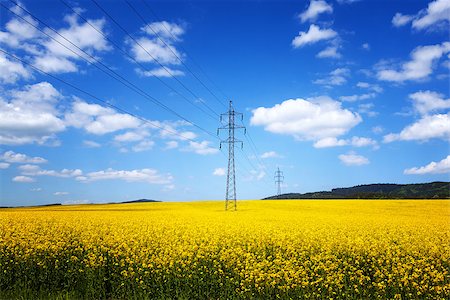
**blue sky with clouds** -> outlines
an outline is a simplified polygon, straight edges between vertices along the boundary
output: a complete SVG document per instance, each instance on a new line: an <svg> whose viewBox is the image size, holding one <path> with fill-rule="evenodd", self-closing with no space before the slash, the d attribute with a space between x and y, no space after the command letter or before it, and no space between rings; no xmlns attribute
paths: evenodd
<svg viewBox="0 0 450 300"><path fill-rule="evenodd" d="M450 126L449 74L450 62L449 20L450 0L418 1L315 0L309 1L248 1L244 2L119 0L74 1L70 0L34 1L1 1L0 14L0 205L29 205L59 202L64 203L108 202L147 198L174 201L223 199L225 195L227 152L226 145L219 149L220 139L226 139L226 131L216 135L216 128L222 126L218 115L226 112L229 99L244 118L237 123L247 126L247 134L237 130L236 136L245 143L243 149L236 147L237 198L255 199L275 194L274 173L278 166L285 174L284 192L305 192L372 183L410 183L449 180L450 162L449 150Z"/></svg>

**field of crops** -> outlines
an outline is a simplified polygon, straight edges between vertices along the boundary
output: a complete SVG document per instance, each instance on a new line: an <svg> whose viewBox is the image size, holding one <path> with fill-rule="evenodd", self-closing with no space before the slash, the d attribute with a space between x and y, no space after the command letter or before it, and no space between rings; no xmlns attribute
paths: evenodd
<svg viewBox="0 0 450 300"><path fill-rule="evenodd" d="M224 212L222 202L168 203L63 206L36 208L0 209L0 298L53 299L233 299L238 298L281 299L424 299L450 299L450 201L414 200L373 201L369 200L323 201L239 201L237 212Z"/></svg>

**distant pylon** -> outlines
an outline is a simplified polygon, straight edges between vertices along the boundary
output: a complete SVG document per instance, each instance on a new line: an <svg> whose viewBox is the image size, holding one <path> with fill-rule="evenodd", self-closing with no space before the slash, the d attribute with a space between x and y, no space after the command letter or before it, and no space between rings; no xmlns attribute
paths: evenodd
<svg viewBox="0 0 450 300"><path fill-rule="evenodd" d="M221 140L220 144L220 148L222 148L222 144L224 143L228 144L228 167L226 189L225 210L237 210L236 201L236 195L235 172L235 166L234 151L235 143L240 143L242 148L244 143L240 140L235 139L235 129L244 129L244 134L246 133L246 129L244 126L236 125L235 122L236 117L243 119L243 114L235 111L232 104L230 100L228 112L220 115L220 122L222 123L225 115L227 123L223 126L218 128L217 133L219 136L219 131L224 129L228 130L228 138L225 140Z"/></svg>
<svg viewBox="0 0 450 300"><path fill-rule="evenodd" d="M282 170L281 172L278 166L276 173L275 171L275 177L274 175L275 182L277 185L277 196L280 196L281 194L281 184L282 184L284 180L284 176Z"/></svg>

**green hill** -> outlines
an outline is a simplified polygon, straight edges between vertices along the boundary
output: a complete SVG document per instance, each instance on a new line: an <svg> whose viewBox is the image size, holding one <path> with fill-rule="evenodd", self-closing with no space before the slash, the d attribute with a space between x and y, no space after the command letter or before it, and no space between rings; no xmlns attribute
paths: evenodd
<svg viewBox="0 0 450 300"><path fill-rule="evenodd" d="M278 196L273 196L265 198L262 200L269 199L450 199L450 182L430 182L432 183L408 184L376 184L362 185L346 188L337 188L330 191L324 191L308 193L289 193Z"/></svg>

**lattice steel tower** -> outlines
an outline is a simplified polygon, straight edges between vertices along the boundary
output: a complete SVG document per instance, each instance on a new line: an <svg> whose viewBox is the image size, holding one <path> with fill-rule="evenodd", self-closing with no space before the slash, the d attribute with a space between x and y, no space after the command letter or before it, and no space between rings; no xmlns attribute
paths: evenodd
<svg viewBox="0 0 450 300"><path fill-rule="evenodd" d="M220 121L223 125L224 116L227 123L223 126L218 128L217 132L218 136L220 130L228 130L228 138L225 140L221 140L220 145L221 149L223 143L228 144L228 167L226 189L225 210L237 210L236 201L236 195L235 172L235 168L234 149L236 143L240 143L243 148L243 141L235 139L235 129L244 129L244 135L246 132L245 126L236 125L235 122L236 118L243 120L243 114L235 111L232 104L232 100L229 103L229 108L227 113L221 114Z"/></svg>
<svg viewBox="0 0 450 300"><path fill-rule="evenodd" d="M282 184L284 180L284 176L282 170L281 172L278 166L276 173L275 171L275 177L274 175L275 182L277 185L277 196L280 196L281 194L281 184Z"/></svg>

